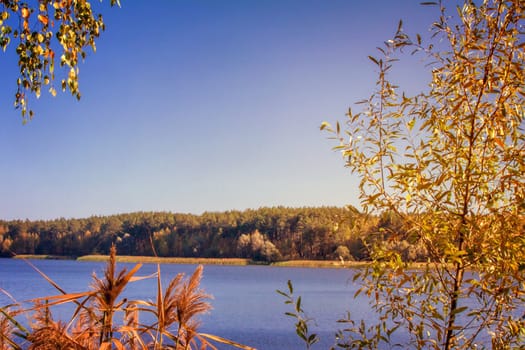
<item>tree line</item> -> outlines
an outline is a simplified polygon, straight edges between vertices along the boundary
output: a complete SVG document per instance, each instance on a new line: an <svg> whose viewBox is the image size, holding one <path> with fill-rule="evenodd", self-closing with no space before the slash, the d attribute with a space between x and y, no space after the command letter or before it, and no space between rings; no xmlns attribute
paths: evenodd
<svg viewBox="0 0 525 350"><path fill-rule="evenodd" d="M378 216L365 215L352 207L308 207L302 208L266 207L241 211L207 212L200 215L162 212L140 212L107 216L96 216L80 219L63 219L30 221L24 220L0 221L0 255L6 257L16 254L34 254L68 256L73 257L92 254L108 254L112 244L116 245L120 255L135 255L171 257L249 258L258 261L269 261L303 259L326 259L365 260L369 258L369 248L373 241L396 248L408 260L419 260L427 258L422 244L403 239L403 224L393 213L385 213Z"/></svg>

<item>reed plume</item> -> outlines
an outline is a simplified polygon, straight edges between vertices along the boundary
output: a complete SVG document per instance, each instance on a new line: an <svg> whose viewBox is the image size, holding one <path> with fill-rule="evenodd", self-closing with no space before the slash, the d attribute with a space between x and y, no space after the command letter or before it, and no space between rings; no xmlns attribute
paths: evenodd
<svg viewBox="0 0 525 350"><path fill-rule="evenodd" d="M162 288L160 266L158 266L157 277L157 298L155 303L151 302L146 304L150 307L144 311L149 311L154 314L157 322L149 330L153 333L154 343L154 349L163 349L165 340L170 340L173 345L178 349L184 348L182 344L188 344L191 339L196 333L198 322L195 317L210 310L212 306L205 300L212 297L203 292L199 287L203 268L199 265L189 280L184 280L184 274L180 273L173 278L164 292Z"/></svg>
<svg viewBox="0 0 525 350"><path fill-rule="evenodd" d="M37 268L33 268L62 294L58 295L41 297L28 301L32 307L23 310L18 303L13 304L16 310L11 312L7 307L0 307L0 350L130 350L155 350L174 349L178 350L217 349L210 341L227 344L246 350L251 348L217 336L197 332L200 322L196 317L209 311L211 307L207 300L212 298L200 288L203 268L200 264L189 279L184 279L184 274L179 274L171 280L165 292L162 288L160 266L157 267L157 273L151 276L139 277L134 276L142 264L138 264L129 271L125 269L117 271L116 262L116 248L112 245L108 262L102 278L95 276L88 292L68 293ZM155 276L157 280L157 301L129 300L121 298L122 292L130 282ZM71 303L76 306L69 322L55 321L52 316L51 307ZM34 319L29 330L20 324L14 316L25 314ZM154 324L141 324L139 318L141 311L153 314L155 318ZM125 313L121 324L115 323L116 312Z"/></svg>
<svg viewBox="0 0 525 350"><path fill-rule="evenodd" d="M116 311L120 311L125 301L118 301L118 298L132 278L141 266L141 264L137 264L129 273L125 268L116 273L116 246L112 245L108 264L104 272L104 279L99 279L95 274L93 277L93 283L92 285L95 310L98 310L101 314L98 321L100 328L99 341L101 345L112 341L114 332L113 317Z"/></svg>
<svg viewBox="0 0 525 350"><path fill-rule="evenodd" d="M200 323L194 316L208 312L211 308L211 305L204 300L211 298L199 288L203 269L202 265L199 265L188 281L178 288L176 288L173 297L176 304L176 319L178 323L177 338L177 346L182 346L186 350L192 340L197 333L197 329Z"/></svg>
<svg viewBox="0 0 525 350"><path fill-rule="evenodd" d="M55 321L52 316L51 312L47 304L37 304L34 309L37 310L32 314L31 331L27 338L29 345L26 349L31 350L86 350L88 349L79 343L69 334L67 324L61 321Z"/></svg>
<svg viewBox="0 0 525 350"><path fill-rule="evenodd" d="M97 319L92 316L96 314L91 305L89 305L82 309L75 320L72 327L71 332L72 336L78 344L80 344L83 348L91 350L98 349L99 341L99 334L97 324Z"/></svg>

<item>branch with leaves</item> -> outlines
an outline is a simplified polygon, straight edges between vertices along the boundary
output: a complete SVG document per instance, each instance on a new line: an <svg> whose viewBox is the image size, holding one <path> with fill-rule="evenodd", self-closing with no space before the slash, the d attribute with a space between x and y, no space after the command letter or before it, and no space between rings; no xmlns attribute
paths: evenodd
<svg viewBox="0 0 525 350"><path fill-rule="evenodd" d="M522 344L525 339L525 322L519 309L525 301L525 273L522 263L525 259L525 137L524 133L525 63L524 3L518 0L486 0L480 3L468 1L457 7L457 17L451 16L442 2L425 4L439 6L439 19L432 26L432 39L441 43L424 45L420 36L414 41L403 32L401 22L394 38L385 42L378 57L370 57L378 72L375 90L371 97L360 102L361 112L349 111L345 128L324 123L320 127L331 133L338 144L334 148L342 153L347 167L361 178L359 187L362 206L369 213L395 213L407 226L402 233L391 232L379 239L369 242L375 264L360 275L364 282L362 290L372 297L371 305L384 320L409 331L407 345L419 348L446 349L464 349L486 345L488 337L496 348ZM429 61L429 90L409 97L389 80L389 73L402 55L404 49L424 55ZM403 239L424 244L429 254L429 268L422 271L411 271L400 256L385 240Z"/></svg>
<svg viewBox="0 0 525 350"><path fill-rule="evenodd" d="M294 291L292 282L289 280L287 283L288 291L286 292L277 289L277 293L281 295L285 298L285 304L293 306L293 312L286 312L285 315L290 317L296 320L295 327L297 336L305 343L306 349L310 349L313 345L319 341L318 335L310 332L309 328L309 324L314 320L307 317L302 307L302 300L301 296L297 297L294 296Z"/></svg>
<svg viewBox="0 0 525 350"><path fill-rule="evenodd" d="M79 69L78 65L80 61L86 58L86 48L96 49L96 40L105 28L104 22L101 14L94 14L90 1L80 0L63 0L59 1L49 0L26 1L14 0L2 0L0 4L0 45L4 52L10 47L14 46L18 57L19 75L16 82L17 86L15 96L14 107L20 110L24 122L33 117L35 112L29 107L30 97L34 95L38 99L45 87L51 95L56 96L55 77L60 80L59 89L69 92L79 100L81 96L78 84ZM57 59L64 74L57 77L55 67ZM110 0L111 6L120 5L119 0Z"/></svg>

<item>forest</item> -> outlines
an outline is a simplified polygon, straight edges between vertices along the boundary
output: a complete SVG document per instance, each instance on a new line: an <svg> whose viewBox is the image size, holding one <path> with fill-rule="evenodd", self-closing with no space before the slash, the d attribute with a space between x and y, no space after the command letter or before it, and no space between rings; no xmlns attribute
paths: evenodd
<svg viewBox="0 0 525 350"><path fill-rule="evenodd" d="M160 212L140 212L107 216L96 216L80 219L60 219L41 221L17 220L0 222L0 256L9 257L15 254L32 254L74 257L93 254L108 254L112 243L116 245L119 255L157 256L166 257L247 258L261 262L304 259L315 260L343 259L348 260L368 260L371 245L379 242L397 250L406 261L426 260L426 253L423 243L409 239L404 232L402 221L392 213L385 213L378 216L366 215L351 206L342 208L336 207L306 207L302 208L270 207L240 211L206 212L200 215Z"/></svg>

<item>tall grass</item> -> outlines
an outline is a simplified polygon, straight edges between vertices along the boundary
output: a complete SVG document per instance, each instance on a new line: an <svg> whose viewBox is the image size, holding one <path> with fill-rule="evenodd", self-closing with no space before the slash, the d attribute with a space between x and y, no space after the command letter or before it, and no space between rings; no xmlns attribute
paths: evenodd
<svg viewBox="0 0 525 350"><path fill-rule="evenodd" d="M93 276L93 280L87 291L78 293L67 293L44 273L33 266L60 294L41 297L22 303L15 302L0 308L0 350L88 350L103 349L155 350L168 349L182 350L205 349L217 349L216 343L228 344L241 349L254 349L217 336L199 332L198 316L210 311L209 296L200 287L203 269L200 264L188 279L181 273L170 281L166 289L162 289L160 265L155 275L143 277L136 277L142 264L137 264L130 270L125 269L117 270L117 259L116 248L112 247L108 261L102 277ZM130 283L145 278L156 278L157 287L155 300L128 300L122 297L122 293ZM69 320L54 320L51 307L62 304L74 304L73 310ZM27 328L16 320L24 315L31 320ZM153 320L146 324L140 322L141 314L153 315L146 319Z"/></svg>

